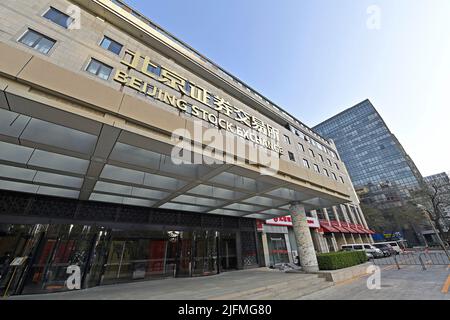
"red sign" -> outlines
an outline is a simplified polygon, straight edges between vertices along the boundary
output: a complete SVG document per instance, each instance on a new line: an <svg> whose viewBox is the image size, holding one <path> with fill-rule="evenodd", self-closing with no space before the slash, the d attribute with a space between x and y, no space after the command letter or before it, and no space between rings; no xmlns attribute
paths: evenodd
<svg viewBox="0 0 450 320"><path fill-rule="evenodd" d="M277 217L266 221L265 223L269 225L286 226L293 226L291 216L285 216L281 217ZM307 217L307 221L310 228L319 228L320 226L319 222L316 218L312 217Z"/></svg>

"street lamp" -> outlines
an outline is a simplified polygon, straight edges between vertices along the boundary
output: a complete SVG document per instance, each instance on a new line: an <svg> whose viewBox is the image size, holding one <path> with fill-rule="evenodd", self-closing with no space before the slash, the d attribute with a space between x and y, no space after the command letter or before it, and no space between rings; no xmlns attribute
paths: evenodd
<svg viewBox="0 0 450 320"><path fill-rule="evenodd" d="M445 245L440 236L439 233L435 227L433 222L430 217L431 213L426 209L426 207L420 204L417 204L417 207L422 210L425 215L428 219L431 226L442 248L449 259L450 261L450 256L445 246Z"/></svg>

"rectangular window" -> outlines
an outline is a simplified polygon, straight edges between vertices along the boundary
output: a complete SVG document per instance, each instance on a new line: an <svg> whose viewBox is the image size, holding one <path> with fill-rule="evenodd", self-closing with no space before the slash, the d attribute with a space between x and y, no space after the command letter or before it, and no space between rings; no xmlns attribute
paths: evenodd
<svg viewBox="0 0 450 320"><path fill-rule="evenodd" d="M67 29L68 29L74 20L73 18L66 14L52 7L50 7L50 9L45 13L43 17Z"/></svg>
<svg viewBox="0 0 450 320"><path fill-rule="evenodd" d="M290 144L290 140L289 136L285 135L284 135L286 143L289 144Z"/></svg>
<svg viewBox="0 0 450 320"><path fill-rule="evenodd" d="M345 183L343 178L344 177L340 176L340 179L343 184Z"/></svg>
<svg viewBox="0 0 450 320"><path fill-rule="evenodd" d="M108 37L104 36L104 37L100 45L103 48L114 53L114 54L119 55L123 47L124 46Z"/></svg>
<svg viewBox="0 0 450 320"><path fill-rule="evenodd" d="M309 154L313 157L315 157L314 151L311 149L309 149Z"/></svg>
<svg viewBox="0 0 450 320"><path fill-rule="evenodd" d="M293 153L292 152L288 152L289 158L290 160L295 162L295 158Z"/></svg>
<svg viewBox="0 0 450 320"><path fill-rule="evenodd" d="M327 169L323 168L324 176L325 174L328 178L329 176L329 174Z"/></svg>
<svg viewBox="0 0 450 320"><path fill-rule="evenodd" d="M331 160L327 158L327 163L328 161L329 166L332 166L332 164Z"/></svg>
<svg viewBox="0 0 450 320"><path fill-rule="evenodd" d="M320 154L319 153L319 157L322 162L324 162L324 159L322 155Z"/></svg>
<svg viewBox="0 0 450 320"><path fill-rule="evenodd" d="M304 152L305 151L304 146L300 143L299 142L299 147L302 152Z"/></svg>
<svg viewBox="0 0 450 320"><path fill-rule="evenodd" d="M48 53L54 45L56 41L43 35L39 33L29 29L19 40L19 42L24 44L31 48L32 48L44 54L48 54Z"/></svg>
<svg viewBox="0 0 450 320"><path fill-rule="evenodd" d="M338 171L339 169L339 167L337 163L335 163L335 166Z"/></svg>
<svg viewBox="0 0 450 320"><path fill-rule="evenodd" d="M113 68L97 60L92 58L86 70L88 72L99 77L100 78L104 80L108 80L112 72Z"/></svg>
<svg viewBox="0 0 450 320"><path fill-rule="evenodd" d="M318 173L320 173L320 170L317 164L314 164L314 170Z"/></svg>
<svg viewBox="0 0 450 320"><path fill-rule="evenodd" d="M337 179L336 174L332 172L332 175L333 179L337 181Z"/></svg>
<svg viewBox="0 0 450 320"><path fill-rule="evenodd" d="M303 164L306 168L310 168L310 166L308 160L304 159L303 160Z"/></svg>

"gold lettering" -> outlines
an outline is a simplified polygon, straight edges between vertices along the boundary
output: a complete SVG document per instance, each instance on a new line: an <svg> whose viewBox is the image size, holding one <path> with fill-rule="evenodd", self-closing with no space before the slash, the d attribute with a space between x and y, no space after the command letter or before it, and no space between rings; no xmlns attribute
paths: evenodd
<svg viewBox="0 0 450 320"><path fill-rule="evenodd" d="M185 112L186 112L187 108L187 102L185 100L179 99L178 100L176 104L177 107L181 110Z"/></svg>
<svg viewBox="0 0 450 320"><path fill-rule="evenodd" d="M144 59L143 65L141 69L141 73L142 73L147 76L156 80L157 80L157 76L153 73L148 71L148 67L151 66L155 68L158 68L158 66L154 64L150 61L150 57L146 56Z"/></svg>
<svg viewBox="0 0 450 320"><path fill-rule="evenodd" d="M142 87L143 80L142 82L142 80L137 78L138 77L131 76L129 81L127 85L131 88L132 88L138 91L141 91Z"/></svg>
<svg viewBox="0 0 450 320"><path fill-rule="evenodd" d="M130 50L126 50L124 57L125 56L130 55L131 57L131 62L129 62L123 59L121 62L123 64L133 69L137 70L138 65L141 57L141 53L139 51L135 52L134 52Z"/></svg>
<svg viewBox="0 0 450 320"><path fill-rule="evenodd" d="M158 89L157 87L151 85L148 87L152 87L152 90L151 91L147 90L146 94L151 97L155 97Z"/></svg>
<svg viewBox="0 0 450 320"><path fill-rule="evenodd" d="M174 106L172 107L177 107L176 102L177 99L176 96L173 96L166 92L164 92L164 97L163 102L164 102L168 104Z"/></svg>
<svg viewBox="0 0 450 320"><path fill-rule="evenodd" d="M129 77L127 73L122 71L118 70L115 75L114 80L122 84L122 85L126 85L128 83L128 79Z"/></svg>
<svg viewBox="0 0 450 320"><path fill-rule="evenodd" d="M196 117L199 117L200 115L200 111L199 107L198 107L195 105L193 105L192 108L192 115Z"/></svg>

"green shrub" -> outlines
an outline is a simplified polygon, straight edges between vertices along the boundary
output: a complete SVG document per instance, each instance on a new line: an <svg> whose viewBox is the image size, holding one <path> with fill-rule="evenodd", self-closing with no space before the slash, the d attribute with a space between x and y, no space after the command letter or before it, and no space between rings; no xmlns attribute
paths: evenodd
<svg viewBox="0 0 450 320"><path fill-rule="evenodd" d="M367 257L365 251L342 251L338 252L334 252L322 254L318 254L317 257L320 270L335 270L357 265L362 263L367 262Z"/></svg>

